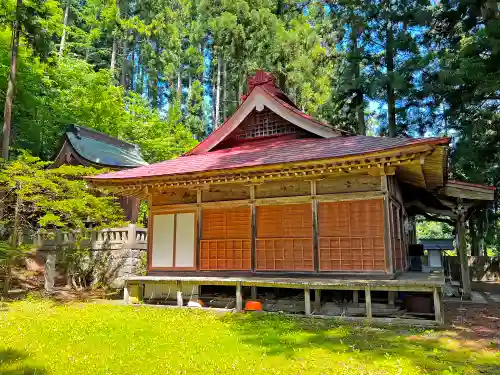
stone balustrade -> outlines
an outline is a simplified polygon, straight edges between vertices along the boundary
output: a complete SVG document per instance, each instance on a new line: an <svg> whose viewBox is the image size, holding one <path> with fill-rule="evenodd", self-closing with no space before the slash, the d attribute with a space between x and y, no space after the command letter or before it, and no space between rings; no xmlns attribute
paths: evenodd
<svg viewBox="0 0 500 375"><path fill-rule="evenodd" d="M142 255L147 251L147 228L139 228L134 224L130 224L126 227L118 228L106 228L98 230L89 229L88 232L80 236L78 232L63 232L53 231L36 233L35 235L25 235L23 239L23 243L27 244L31 243L38 253L42 255L45 265L44 269L45 277L45 288L50 291L54 285L54 275L57 271L56 268L56 259L58 251L65 249L69 249L78 245L82 248L91 250L93 254L97 255L103 252L109 253L109 267L115 271L115 276L111 282L111 286L119 287L122 285L124 277L137 274L137 268L141 260Z"/></svg>
<svg viewBox="0 0 500 375"><path fill-rule="evenodd" d="M80 243L80 247L90 248L94 250L99 250L106 249L113 250L126 249L147 250L147 228L139 228L134 224L130 224L126 227L118 228L106 228L99 230L94 230L90 229L82 236L78 236L78 232L62 232L52 231L41 233L36 233L32 238L33 245L40 251L51 251L75 245L80 237L85 238ZM25 239L24 243L30 243L29 239Z"/></svg>

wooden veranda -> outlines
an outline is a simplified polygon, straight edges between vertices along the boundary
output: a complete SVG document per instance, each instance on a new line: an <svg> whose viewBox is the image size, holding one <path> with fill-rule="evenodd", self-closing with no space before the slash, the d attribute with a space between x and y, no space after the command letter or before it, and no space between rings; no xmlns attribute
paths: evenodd
<svg viewBox="0 0 500 375"><path fill-rule="evenodd" d="M245 300L254 300L258 298L257 293L257 287L278 288L286 288L302 290L305 315L323 317L318 314L322 291L333 290L350 290L353 294L351 306L360 306L359 291L364 292L364 301L362 305L365 310L365 317L343 316L341 317L350 320L360 320L369 319L375 322L397 322L407 324L430 325L443 324L444 320L441 293L444 282L444 275L438 272L428 274L417 272L408 272L391 279L383 278L344 277L340 278L308 277L276 277L256 276L252 277L208 276L135 276L127 279L124 291L124 302L129 303L133 302L140 303L146 300L145 290L147 285L162 283L167 283L172 286L178 307L186 306L186 302L194 296L186 295L184 286L188 286L187 290L204 285L218 285L231 286L235 288L235 311L243 311ZM373 315L371 293L376 291L388 292L388 305L394 305L397 292L417 292L432 293L434 306L434 319L416 319L401 314L385 317L377 317ZM245 296L242 291L244 287L250 287L250 295ZM314 299L311 303L311 293L314 293Z"/></svg>

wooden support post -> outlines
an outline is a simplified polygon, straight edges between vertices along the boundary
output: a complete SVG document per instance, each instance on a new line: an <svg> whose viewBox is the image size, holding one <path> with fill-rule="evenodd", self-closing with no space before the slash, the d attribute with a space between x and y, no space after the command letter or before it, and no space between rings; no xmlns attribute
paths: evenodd
<svg viewBox="0 0 500 375"><path fill-rule="evenodd" d="M182 283L181 281L177 281L177 305L178 307L182 307L183 305L182 285Z"/></svg>
<svg viewBox="0 0 500 375"><path fill-rule="evenodd" d="M125 281L124 285L123 300L125 304L129 304L130 303L130 299L129 286L127 281Z"/></svg>
<svg viewBox="0 0 500 375"><path fill-rule="evenodd" d="M470 278L468 262L466 242L465 223L465 209L459 206L457 209L457 231L458 253L460 261L461 273L462 295L463 300L470 300L472 292Z"/></svg>
<svg viewBox="0 0 500 375"><path fill-rule="evenodd" d="M240 312L244 309L243 308L242 291L241 282L237 282L236 287L236 311Z"/></svg>
<svg viewBox="0 0 500 375"><path fill-rule="evenodd" d="M250 199L251 221L251 271L255 273L256 265L256 238L257 234L256 229L256 216L255 193L255 185L250 185Z"/></svg>
<svg viewBox="0 0 500 375"><path fill-rule="evenodd" d="M310 290L308 287L304 289L304 295L305 311L305 315L311 315L311 307L310 294Z"/></svg>
<svg viewBox="0 0 500 375"><path fill-rule="evenodd" d="M138 288L138 302L142 303L143 301L144 303L144 295L145 287L145 283L139 283Z"/></svg>
<svg viewBox="0 0 500 375"><path fill-rule="evenodd" d="M353 304L358 305L359 303L359 292L358 290L354 290L353 293Z"/></svg>
<svg viewBox="0 0 500 375"><path fill-rule="evenodd" d="M203 216L202 207L202 190L198 188L197 193L197 210L196 208L197 214L196 222L197 224L197 234L195 247L196 255L195 253L196 270L200 270L200 256L201 250L202 228L202 214Z"/></svg>
<svg viewBox="0 0 500 375"><path fill-rule="evenodd" d="M388 182L388 176L382 173L381 178L381 189L384 194L383 202L384 220L384 241L386 260L386 272L390 274L394 273L393 259L392 236L392 228L390 200Z"/></svg>
<svg viewBox="0 0 500 375"><path fill-rule="evenodd" d="M442 296L439 289L436 286L433 291L434 306L435 316L435 321L440 324L444 324L444 318L442 308Z"/></svg>
<svg viewBox="0 0 500 375"><path fill-rule="evenodd" d="M316 312L320 310L321 306L321 289L315 289L315 296L314 305L314 309Z"/></svg>
<svg viewBox="0 0 500 375"><path fill-rule="evenodd" d="M252 300L256 300L258 296L257 292L257 288L256 286L252 286L251 289L251 296Z"/></svg>
<svg viewBox="0 0 500 375"><path fill-rule="evenodd" d="M390 306L394 306L395 304L396 292L394 291L388 291L388 303Z"/></svg>
<svg viewBox="0 0 500 375"><path fill-rule="evenodd" d="M368 318L372 318L372 309L371 296L371 292L369 287L365 287L365 297L366 313L366 317Z"/></svg>
<svg viewBox="0 0 500 375"><path fill-rule="evenodd" d="M313 179L310 183L312 202L312 213L313 235L313 266L315 272L319 272L319 236L318 213L318 202L316 198L317 192L317 181Z"/></svg>

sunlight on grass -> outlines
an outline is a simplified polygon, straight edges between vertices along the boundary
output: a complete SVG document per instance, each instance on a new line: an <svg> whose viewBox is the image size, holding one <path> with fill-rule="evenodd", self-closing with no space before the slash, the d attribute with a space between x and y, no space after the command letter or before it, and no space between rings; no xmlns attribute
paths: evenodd
<svg viewBox="0 0 500 375"><path fill-rule="evenodd" d="M438 332L402 328L396 329L346 325L333 320L297 319L275 315L230 314L220 315L208 311L169 309L77 303L66 305L56 305L49 301L25 301L10 304L0 312L0 374L216 374L448 374L500 374L500 356L498 351L479 349L473 351L461 346L459 337L445 336Z"/></svg>

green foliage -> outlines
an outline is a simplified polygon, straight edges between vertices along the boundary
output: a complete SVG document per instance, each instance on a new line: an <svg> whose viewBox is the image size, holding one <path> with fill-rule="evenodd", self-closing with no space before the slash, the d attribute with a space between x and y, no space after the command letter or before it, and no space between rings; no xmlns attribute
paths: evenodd
<svg viewBox="0 0 500 375"><path fill-rule="evenodd" d="M146 276L148 267L147 266L147 252L142 252L137 265L136 266L135 273L138 275Z"/></svg>
<svg viewBox="0 0 500 375"><path fill-rule="evenodd" d="M88 247L81 246L78 242L71 246L61 248L58 253L58 264L64 271L68 278L67 282L76 289L86 289L90 287L93 289L100 288L109 288L117 277L126 260L126 255L120 258L113 256L109 248L109 244L104 244L104 248L97 251Z"/></svg>
<svg viewBox="0 0 500 375"><path fill-rule="evenodd" d="M454 330L432 331L415 328L379 327L346 324L334 320L295 318L277 315L225 314L189 309L162 309L151 307L133 307L90 303L58 304L45 300L12 302L6 311L0 311L0 373L63 375L89 373L96 374L192 374L262 374L297 374L394 375L497 374L500 352L489 347L487 340L479 340L472 343Z"/></svg>
<svg viewBox="0 0 500 375"><path fill-rule="evenodd" d="M416 224L417 222L417 239L446 239L453 238L453 227L447 223L431 221L424 219L426 218L417 217Z"/></svg>
<svg viewBox="0 0 500 375"><path fill-rule="evenodd" d="M260 68L274 73L280 86L302 110L353 133L404 135L451 135L455 138L449 175L468 181L500 186L499 86L500 80L500 14L495 2L484 0L473 2L461 0L429 1L341 0L337 1L255 0L160 0L136 2L128 1L92 0L81 2L66 0L23 0L17 16L22 28L13 118L12 148L28 150L43 160L51 160L60 147L61 137L69 124L81 124L138 144L148 162L160 161L184 153L209 133L216 117L221 122L235 111L246 88L246 77ZM16 15L16 0L0 3L0 100L5 99L10 60L11 27ZM491 208L481 223L489 247L499 247L498 212ZM57 57L63 28L66 32L63 58ZM217 95L220 99L219 117L215 115ZM66 4L69 10L67 24L63 26ZM57 219L46 216L47 223L54 223Z"/></svg>
<svg viewBox="0 0 500 375"><path fill-rule="evenodd" d="M70 57L59 59L56 65L44 62L34 56L29 48L21 48L18 78L18 93L16 97L14 128L16 135L11 146L15 149L25 149L44 159L53 158L61 146L62 135L70 124L80 124L138 144L142 149L144 157L150 162L168 159L178 155L193 147L196 143L190 131L183 126L181 117L172 111L163 119L156 111L152 111L147 102L136 93L128 93L120 86L113 85L109 69L94 70L92 66L81 59ZM0 32L0 59L3 59L4 74L0 75L0 86L6 86L10 37L9 31Z"/></svg>
<svg viewBox="0 0 500 375"><path fill-rule="evenodd" d="M18 158L6 164L4 168L0 170L0 185L4 187L5 201L4 225L8 228L18 227L16 230L44 228L56 228L60 230L78 230L83 231L87 223L92 223L99 227L104 225L113 226L123 223L123 213L114 198L103 194L94 195L82 177L102 172L96 169L79 166L71 166L67 165L52 169L46 169L50 162L45 162L26 153L22 153Z"/></svg>
<svg viewBox="0 0 500 375"><path fill-rule="evenodd" d="M108 196L103 193L97 194L89 189L88 185L82 177L103 172L92 168L65 165L58 168L48 169L50 162L45 162L24 152L18 158L7 162L3 160L3 167L0 171L0 185L2 189L2 221L0 243L0 263L6 271L6 279L4 287L4 296L8 291L12 265L15 260L22 257L23 253L33 243L32 239L25 242L26 238L33 237L36 232L45 237L69 233L73 236L75 249L71 249L71 257L77 257L80 253L80 242L87 237L88 232L86 228L87 224L93 224L97 229L103 226L122 226L124 222L122 210L116 202L116 198Z"/></svg>

